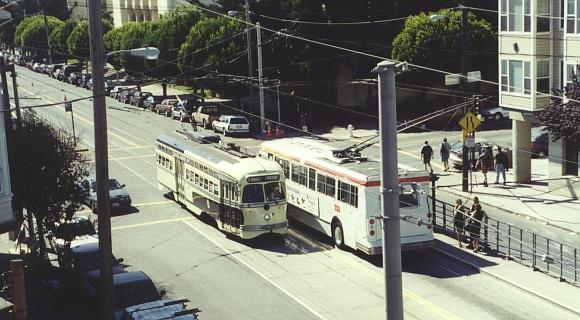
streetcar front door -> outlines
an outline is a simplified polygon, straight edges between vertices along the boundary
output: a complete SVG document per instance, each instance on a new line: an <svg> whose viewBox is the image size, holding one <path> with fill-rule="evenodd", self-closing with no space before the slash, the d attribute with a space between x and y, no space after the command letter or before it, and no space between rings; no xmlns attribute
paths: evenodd
<svg viewBox="0 0 580 320"><path fill-rule="evenodd" d="M175 185L176 183L175 189L176 191L174 195L175 199L177 202L181 202L185 199L184 180L185 173L184 170L184 163L183 159L175 158Z"/></svg>

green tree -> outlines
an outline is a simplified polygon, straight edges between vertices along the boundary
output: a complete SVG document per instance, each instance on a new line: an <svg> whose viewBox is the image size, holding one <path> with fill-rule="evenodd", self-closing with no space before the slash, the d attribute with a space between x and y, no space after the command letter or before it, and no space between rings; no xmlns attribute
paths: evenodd
<svg viewBox="0 0 580 320"><path fill-rule="evenodd" d="M146 39L147 35L154 32L160 24L156 21L145 21L143 22L132 22L124 24L123 26L112 30L105 35L105 47L107 51L127 50L147 46ZM143 73L147 68L147 67L143 58L123 55L119 55L107 61L117 66L124 68L126 72L136 74Z"/></svg>
<svg viewBox="0 0 580 320"><path fill-rule="evenodd" d="M461 11L445 9L432 13L421 13L406 19L404 29L393 39L391 57L396 60L427 66L434 66L443 63L457 66L457 60L461 57L458 53L461 47ZM468 15L468 44L469 50L467 54L484 51L497 46L496 35L490 23L482 19L478 19L471 11ZM432 14L448 17L436 22L431 22L429 18Z"/></svg>
<svg viewBox="0 0 580 320"><path fill-rule="evenodd" d="M28 23L24 29L21 33L20 38L20 44L31 48L39 52L46 52L48 48L48 41L44 21L41 17L40 19L35 19ZM60 25L64 24L64 22L54 17L47 17L48 23L48 32L49 34L56 28Z"/></svg>
<svg viewBox="0 0 580 320"><path fill-rule="evenodd" d="M68 49L67 40L72 31L73 31L79 22L76 20L67 20L64 24L60 25L54 29L51 33L49 37L49 43L51 46L52 50L65 54L68 53Z"/></svg>
<svg viewBox="0 0 580 320"><path fill-rule="evenodd" d="M178 57L179 68L184 72L188 73L199 69L204 70L219 70L222 72L235 72L245 66L241 58L231 62L238 52L243 54L244 43L243 36L235 36L245 30L242 23L223 17L205 17L198 21L190 30L186 40L182 45L179 52Z"/></svg>
<svg viewBox="0 0 580 320"><path fill-rule="evenodd" d="M81 60L86 60L90 58L89 26L87 19L79 21L71 32L66 41L68 52L75 57ZM103 32L105 33L112 29L112 24L106 20L102 20L103 26Z"/></svg>
<svg viewBox="0 0 580 320"><path fill-rule="evenodd" d="M201 18L202 14L196 9L190 6L183 6L178 8L173 12L166 16L159 19L157 28L146 36L145 41L147 45L154 46L160 50L160 54L157 60L146 61L147 66L149 67L147 71L148 75L160 78L161 77L174 75L178 74L179 70L175 62L177 58L180 46L184 43L189 32L193 25Z"/></svg>
<svg viewBox="0 0 580 320"><path fill-rule="evenodd" d="M63 218L70 218L82 203L83 195L77 184L91 172L86 157L83 153L77 152L79 141L63 130L57 129L45 122L38 120L24 118L21 126L14 131L13 141L10 145L10 153L13 158L12 164L13 172L12 177L14 194L26 209L35 216L38 232L41 254L44 258L44 230Z"/></svg>
<svg viewBox="0 0 580 320"><path fill-rule="evenodd" d="M37 21L43 21L43 18L40 16L33 16L25 18L17 25L14 36L15 42L18 46L22 44L22 35L24 31L27 27L33 23L37 23Z"/></svg>

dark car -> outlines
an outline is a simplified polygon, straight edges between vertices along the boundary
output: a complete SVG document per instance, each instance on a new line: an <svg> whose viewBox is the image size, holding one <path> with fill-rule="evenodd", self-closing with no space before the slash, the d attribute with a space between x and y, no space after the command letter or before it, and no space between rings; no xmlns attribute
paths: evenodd
<svg viewBox="0 0 580 320"><path fill-rule="evenodd" d="M151 111L155 111L156 105L161 103L162 99L163 101L163 96L155 96L151 95L144 99L142 104L143 108L144 108Z"/></svg>
<svg viewBox="0 0 580 320"><path fill-rule="evenodd" d="M114 306L115 318L120 320L123 312L129 307L159 300L165 295L165 291L158 291L153 282L144 272L128 272L113 275ZM96 299L98 292L98 283L94 283L94 294Z"/></svg>
<svg viewBox="0 0 580 320"><path fill-rule="evenodd" d="M128 88L121 91L117 94L117 100L120 102L124 103L128 103L130 102L130 98L134 95L135 92L138 92L136 88Z"/></svg>
<svg viewBox="0 0 580 320"><path fill-rule="evenodd" d="M73 85L78 86L80 86L80 81L82 77L82 73L80 72L71 72L68 77L67 82L68 82Z"/></svg>
<svg viewBox="0 0 580 320"><path fill-rule="evenodd" d="M143 102L147 97L152 96L152 93L151 92L147 92L137 91L130 97L130 104L138 107L142 107L143 106Z"/></svg>
<svg viewBox="0 0 580 320"><path fill-rule="evenodd" d="M126 209L130 207L132 201L130 197L128 192L124 189L125 185L119 183L115 178L109 178L109 195L111 207L113 209L121 208L122 209ZM93 212L97 213L97 202L98 202L96 190L96 177L91 177L82 181L80 186L81 190L85 195L85 202L93 211Z"/></svg>
<svg viewBox="0 0 580 320"><path fill-rule="evenodd" d="M82 87L87 89L91 89L91 82L90 82L92 75L87 73L86 73L81 76L81 78L80 83Z"/></svg>
<svg viewBox="0 0 580 320"><path fill-rule="evenodd" d="M545 157L549 155L549 136L548 132L539 132L539 134L534 137L532 137L531 146L532 158L538 158Z"/></svg>
<svg viewBox="0 0 580 320"><path fill-rule="evenodd" d="M78 65L66 65L61 68L59 73L58 74L57 79L62 81L66 81L71 73L76 72L81 72L81 67Z"/></svg>

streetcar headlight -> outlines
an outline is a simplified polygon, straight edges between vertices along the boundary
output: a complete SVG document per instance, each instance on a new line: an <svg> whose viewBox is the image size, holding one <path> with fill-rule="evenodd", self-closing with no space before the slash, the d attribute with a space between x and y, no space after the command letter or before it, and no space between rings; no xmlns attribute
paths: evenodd
<svg viewBox="0 0 580 320"><path fill-rule="evenodd" d="M271 218L270 214L265 214L263 217L265 221L269 221Z"/></svg>

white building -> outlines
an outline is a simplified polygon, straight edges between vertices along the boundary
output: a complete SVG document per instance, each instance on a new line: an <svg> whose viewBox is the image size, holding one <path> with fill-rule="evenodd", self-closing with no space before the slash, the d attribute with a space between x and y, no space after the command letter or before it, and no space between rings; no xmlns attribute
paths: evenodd
<svg viewBox="0 0 580 320"><path fill-rule="evenodd" d="M70 12L70 18L78 20L84 19L88 19L88 0L67 0L68 8ZM112 5L112 0L102 0L102 9L104 13L113 14Z"/></svg>
<svg viewBox="0 0 580 320"><path fill-rule="evenodd" d="M580 0L499 0L499 41L499 98L501 106L510 110L510 118L513 122L514 176L516 181L529 181L531 177L530 145L531 135L531 124L536 121L535 114L546 107L550 99L546 94L551 93L552 88L563 88L570 79L570 73L579 71L574 67L580 63ZM550 142L549 150L550 172L549 181L550 189L575 198L580 190L578 175L578 148L567 141Z"/></svg>
<svg viewBox="0 0 580 320"><path fill-rule="evenodd" d="M155 20L164 15L173 11L178 7L187 3L186 1L182 0L108 0L112 2L112 9L113 13L114 27L117 28L128 22Z"/></svg>

